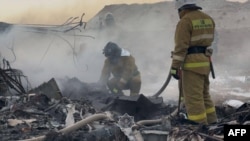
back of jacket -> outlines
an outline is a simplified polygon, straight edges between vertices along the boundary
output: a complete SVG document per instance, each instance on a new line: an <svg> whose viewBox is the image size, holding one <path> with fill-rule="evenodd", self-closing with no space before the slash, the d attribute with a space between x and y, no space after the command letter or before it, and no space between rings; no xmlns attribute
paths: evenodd
<svg viewBox="0 0 250 141"><path fill-rule="evenodd" d="M214 36L215 25L214 21L210 16L199 10L184 10L181 16L181 18L177 25L175 35L175 49L173 53L175 56L179 56L179 58L183 58L183 60L173 59L172 66L173 67L177 68L181 67L185 70L188 70L196 72L202 74L207 74L211 71L210 70L209 58L203 53L189 54L187 56L187 51L189 47L193 47L197 46L206 47L204 48L211 46L212 42L213 42Z"/></svg>

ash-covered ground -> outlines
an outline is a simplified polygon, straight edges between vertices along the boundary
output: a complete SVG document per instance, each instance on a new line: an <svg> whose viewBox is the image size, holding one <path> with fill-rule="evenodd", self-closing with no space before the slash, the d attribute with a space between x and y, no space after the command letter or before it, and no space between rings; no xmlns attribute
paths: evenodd
<svg viewBox="0 0 250 141"><path fill-rule="evenodd" d="M72 141L76 140L83 141L129 141L143 139L146 141L151 141L171 139L185 138L190 140L199 138L209 141L223 140L223 125L228 124L248 124L250 116L249 113L249 103L238 100L226 100L220 106L216 106L217 113L219 117L219 122L213 125L206 126L202 127L186 119L184 107L180 109L177 115L175 113L178 108L178 101L164 102L162 97L148 97L142 94L132 97L120 94L116 95L111 94L96 83L86 83L81 81L76 78L70 78L62 80L60 84L64 89L58 89L56 80L53 77L51 80L31 90L29 94L25 94L12 96L8 95L0 97L0 129L1 140L5 141L14 140L32 141L41 140L50 141L54 140L61 141ZM68 84L73 84L77 87L67 87ZM195 136L189 136L195 132ZM141 137L137 138L138 133Z"/></svg>

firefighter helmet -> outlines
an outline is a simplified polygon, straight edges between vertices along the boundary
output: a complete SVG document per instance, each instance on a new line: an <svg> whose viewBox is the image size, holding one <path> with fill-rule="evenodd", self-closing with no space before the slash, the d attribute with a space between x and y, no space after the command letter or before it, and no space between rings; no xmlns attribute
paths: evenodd
<svg viewBox="0 0 250 141"><path fill-rule="evenodd" d="M192 9L190 8L195 9L202 9L202 8L196 5L196 0L175 0L175 8L179 10L179 11L185 9Z"/></svg>
<svg viewBox="0 0 250 141"><path fill-rule="evenodd" d="M111 42L108 42L104 48L103 50L103 54L107 57L119 57L121 54L122 49L115 43Z"/></svg>
<svg viewBox="0 0 250 141"><path fill-rule="evenodd" d="M111 26L114 25L115 22L114 17L112 13L108 12L109 13L106 13L105 19L105 23L107 26Z"/></svg>

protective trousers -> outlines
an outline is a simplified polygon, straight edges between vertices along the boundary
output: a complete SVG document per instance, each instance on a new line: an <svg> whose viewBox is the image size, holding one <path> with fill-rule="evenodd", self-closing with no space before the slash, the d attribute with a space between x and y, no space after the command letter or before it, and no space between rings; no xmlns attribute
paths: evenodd
<svg viewBox="0 0 250 141"><path fill-rule="evenodd" d="M209 83L210 85L209 79L209 75L204 75L196 73L191 71L187 71L183 70L182 77L183 91L185 106L187 111L188 117L188 119L202 124L209 124L217 122L217 117L214 104L209 93Z"/></svg>
<svg viewBox="0 0 250 141"><path fill-rule="evenodd" d="M113 78L108 81L108 86L110 90L112 93L116 93L115 91L117 90L117 94L118 93L122 93L122 90L130 90L130 96L134 95L138 95L140 91L141 87L141 78L140 74L137 75L132 77L127 83L124 87L125 88L120 88L116 85L121 82L119 82L120 80L120 78Z"/></svg>

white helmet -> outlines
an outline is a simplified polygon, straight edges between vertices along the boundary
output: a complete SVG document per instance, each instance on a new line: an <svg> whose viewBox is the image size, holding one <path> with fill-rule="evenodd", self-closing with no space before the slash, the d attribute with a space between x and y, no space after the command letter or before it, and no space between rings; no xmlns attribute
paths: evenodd
<svg viewBox="0 0 250 141"><path fill-rule="evenodd" d="M195 0L175 0L175 8L178 9L179 9L185 5L190 5L188 4L196 5L196 4Z"/></svg>

